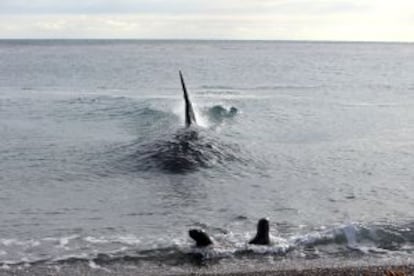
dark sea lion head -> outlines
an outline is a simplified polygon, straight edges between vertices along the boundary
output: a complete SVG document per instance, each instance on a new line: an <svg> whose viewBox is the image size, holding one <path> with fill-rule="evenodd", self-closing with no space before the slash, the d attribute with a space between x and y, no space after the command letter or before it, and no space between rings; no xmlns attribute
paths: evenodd
<svg viewBox="0 0 414 276"><path fill-rule="evenodd" d="M269 220L267 218L263 218L259 220L257 226L257 233L260 234L268 236L269 234Z"/></svg>
<svg viewBox="0 0 414 276"><path fill-rule="evenodd" d="M233 116L237 114L238 111L237 108L233 107L231 107L229 113L229 115Z"/></svg>
<svg viewBox="0 0 414 276"><path fill-rule="evenodd" d="M209 236L203 230L195 229L190 229L189 232L189 236L196 242L196 246L199 247L204 247L212 244L212 242Z"/></svg>
<svg viewBox="0 0 414 276"><path fill-rule="evenodd" d="M269 231L269 221L267 218L263 218L259 220L257 226L257 231L256 236L248 243L252 244L263 245L268 245L270 244Z"/></svg>

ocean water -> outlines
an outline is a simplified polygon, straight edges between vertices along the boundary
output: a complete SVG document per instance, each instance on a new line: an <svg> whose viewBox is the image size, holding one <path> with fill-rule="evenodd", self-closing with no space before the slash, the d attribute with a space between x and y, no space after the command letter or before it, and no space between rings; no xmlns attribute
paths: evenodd
<svg viewBox="0 0 414 276"><path fill-rule="evenodd" d="M194 269L201 264L213 269L240 264L255 266L271 265L288 260L314 262L369 258L379 260L414 260L414 44L299 42L198 41L93 41L2 40L0 48L0 266L64 262L73 258L101 264L121 260L133 260L137 266L163 267L167 270ZM178 70L182 70L196 113L198 127L184 129L184 108ZM272 246L253 246L246 243L254 236L257 220L263 217L270 219ZM187 233L190 228L202 228L214 239L214 247L205 249L195 248ZM238 109L235 114L229 112L232 107Z"/></svg>

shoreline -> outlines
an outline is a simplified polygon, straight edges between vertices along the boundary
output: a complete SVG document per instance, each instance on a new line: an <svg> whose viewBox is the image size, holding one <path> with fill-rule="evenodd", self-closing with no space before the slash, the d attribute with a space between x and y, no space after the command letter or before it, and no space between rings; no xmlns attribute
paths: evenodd
<svg viewBox="0 0 414 276"><path fill-rule="evenodd" d="M233 272L200 272L178 273L180 274L172 273L138 272L130 269L112 270L105 270L82 267L77 267L57 269L51 268L27 268L15 270L14 269L6 270L4 269L0 270L0 275L9 276L39 276L43 275L54 276L67 276L76 275L101 276L112 275L127 276L146 275L150 276L154 275L177 276L301 276L326 275L330 276L361 275L375 275L398 276L414 275L414 265L408 265L406 266L377 266L355 267L331 268L317 268L298 270L294 269L290 270L277 270L255 271L243 272L245 271Z"/></svg>
<svg viewBox="0 0 414 276"><path fill-rule="evenodd" d="M199 274L195 273L187 274L177 274L173 276L191 276L189 275L210 276L302 276L325 275L342 276L349 275L376 275L397 276L414 275L414 265L396 265L394 266L376 266L354 267L330 268L318 268L302 269L280 270L274 270L251 272L241 272L219 273L203 273Z"/></svg>
<svg viewBox="0 0 414 276"><path fill-rule="evenodd" d="M39 263L31 265L20 265L0 266L0 276L42 276L46 275L51 276L68 276L77 275L100 276L114 275L125 276L146 275L150 276L155 275L166 276L242 276L296 276L331 275L335 276L350 275L376 275L397 276L414 275L414 261L410 259L405 263L382 263L384 264L354 263L340 262L332 264L320 263L309 266L299 262L297 263L293 262L288 264L282 263L278 263L262 268L258 266L251 267L247 262L238 269L234 267L224 268L220 266L202 267L187 267L163 266L162 264L149 266L144 263L125 261L99 265L91 261L77 261L61 263Z"/></svg>

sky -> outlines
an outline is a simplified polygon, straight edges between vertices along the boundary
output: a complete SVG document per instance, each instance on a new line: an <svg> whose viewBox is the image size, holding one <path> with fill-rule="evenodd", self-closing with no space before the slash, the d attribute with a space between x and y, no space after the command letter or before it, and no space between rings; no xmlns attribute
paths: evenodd
<svg viewBox="0 0 414 276"><path fill-rule="evenodd" d="M391 41L414 42L414 0L0 0L0 38L120 38L143 39L241 39L264 40L321 40L344 41Z"/></svg>

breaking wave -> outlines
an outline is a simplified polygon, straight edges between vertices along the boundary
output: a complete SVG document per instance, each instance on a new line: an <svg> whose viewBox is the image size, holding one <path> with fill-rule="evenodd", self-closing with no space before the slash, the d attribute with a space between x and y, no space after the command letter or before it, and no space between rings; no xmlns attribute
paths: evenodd
<svg viewBox="0 0 414 276"><path fill-rule="evenodd" d="M35 240L0 239L0 252L2 256L0 265L15 265L30 264L42 262L51 263L62 263L75 261L91 261L100 265L123 261L143 261L174 263L192 263L196 261L215 261L228 258L251 257L265 255L304 259L330 257L337 255L346 256L389 256L405 254L408 256L414 253L413 223L401 226L379 225L365 226L358 224L348 224L324 230L311 231L307 233L286 236L276 235L271 236L272 242L271 246L263 246L251 245L246 242L252 237L254 233L236 233L229 231L213 231L212 236L215 245L204 248L197 248L189 238L183 235L179 237L166 236L155 240L131 235L101 236L97 237L74 235L66 237L56 238L51 237Z"/></svg>

